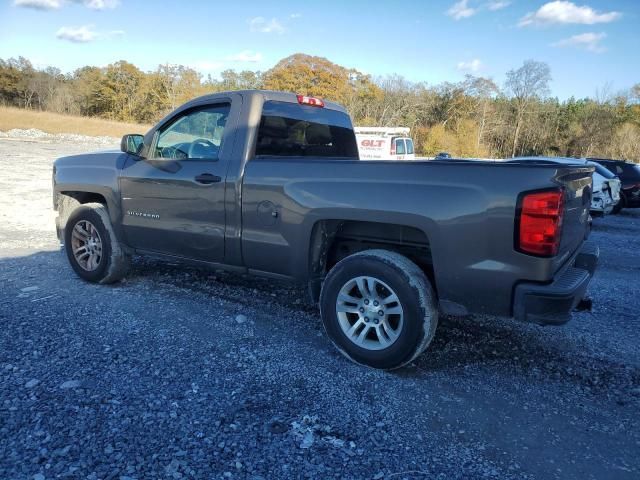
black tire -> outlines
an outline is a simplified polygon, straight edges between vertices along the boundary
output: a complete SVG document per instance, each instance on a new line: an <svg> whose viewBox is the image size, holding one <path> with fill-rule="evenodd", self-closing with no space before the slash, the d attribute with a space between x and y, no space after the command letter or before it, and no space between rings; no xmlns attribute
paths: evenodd
<svg viewBox="0 0 640 480"><path fill-rule="evenodd" d="M623 196L621 195L619 202L616 204L612 211L612 214L618 214L621 212L625 205L625 200Z"/></svg>
<svg viewBox="0 0 640 480"><path fill-rule="evenodd" d="M385 250L366 250L352 255L342 260L331 269L323 284L320 299L321 315L325 329L330 339L341 353L354 362L379 369L392 369L399 368L413 361L428 347L434 337L437 325L438 315L435 296L429 280L419 267L407 258L397 253ZM369 276L380 280L389 286L399 300L403 312L403 322L397 337L390 346L375 351L359 346L347 336L338 318L337 301L341 289L354 279L362 276Z"/></svg>
<svg viewBox="0 0 640 480"><path fill-rule="evenodd" d="M69 216L64 229L64 246L69 263L77 275L88 282L106 284L117 282L125 276L129 268L131 258L125 252L119 243L112 227L108 212L105 206L99 203L80 204ZM73 252L72 241L72 236L75 225L83 221L88 221L94 226L98 233L102 244L102 252L96 268L90 271L82 267Z"/></svg>

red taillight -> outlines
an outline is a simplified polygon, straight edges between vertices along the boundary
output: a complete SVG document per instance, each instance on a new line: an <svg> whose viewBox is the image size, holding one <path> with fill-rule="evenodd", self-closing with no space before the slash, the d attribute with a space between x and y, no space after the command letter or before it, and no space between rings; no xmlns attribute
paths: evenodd
<svg viewBox="0 0 640 480"><path fill-rule="evenodd" d="M522 198L518 232L519 236L516 243L519 250L526 253L542 256L553 256L557 254L560 245L563 210L563 192L558 190L525 194Z"/></svg>
<svg viewBox="0 0 640 480"><path fill-rule="evenodd" d="M299 104L312 106L319 107L321 108L325 106L324 102L320 99L318 98L301 95L297 95L297 99Z"/></svg>

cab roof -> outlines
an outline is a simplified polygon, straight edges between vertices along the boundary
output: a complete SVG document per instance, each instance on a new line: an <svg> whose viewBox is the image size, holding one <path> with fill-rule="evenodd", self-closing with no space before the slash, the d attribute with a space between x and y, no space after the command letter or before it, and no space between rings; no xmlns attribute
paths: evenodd
<svg viewBox="0 0 640 480"><path fill-rule="evenodd" d="M228 98L234 95L239 95L250 100L254 97L261 96L265 101L278 101L298 104L298 98L296 93L288 92L265 90L252 89L250 90L242 90L218 92L197 97L182 105L179 109L188 108L193 105L209 101L214 101L219 99ZM325 107L313 107L316 108L324 108L339 111L344 113L348 113L344 107L340 104L322 99Z"/></svg>

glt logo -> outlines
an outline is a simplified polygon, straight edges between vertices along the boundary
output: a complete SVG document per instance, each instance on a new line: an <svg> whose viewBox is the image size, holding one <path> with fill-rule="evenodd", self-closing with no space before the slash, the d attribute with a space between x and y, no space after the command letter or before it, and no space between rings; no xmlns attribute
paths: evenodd
<svg viewBox="0 0 640 480"><path fill-rule="evenodd" d="M384 144L384 140L375 140L365 139L361 141L361 146L366 147L381 148Z"/></svg>

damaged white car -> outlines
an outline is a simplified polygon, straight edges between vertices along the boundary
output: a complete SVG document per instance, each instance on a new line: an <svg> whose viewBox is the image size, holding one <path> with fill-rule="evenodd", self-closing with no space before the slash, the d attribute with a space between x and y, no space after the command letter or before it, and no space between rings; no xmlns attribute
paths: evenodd
<svg viewBox="0 0 640 480"><path fill-rule="evenodd" d="M621 190L621 183L620 179L606 168L599 164L591 161L585 163L596 168L596 170L593 174L593 189L591 207L590 209L592 213L607 215L612 212L621 200L620 192Z"/></svg>

